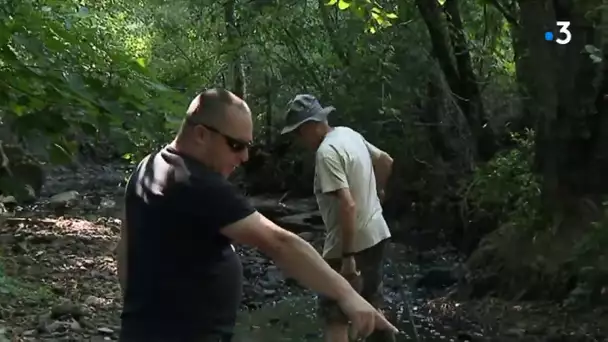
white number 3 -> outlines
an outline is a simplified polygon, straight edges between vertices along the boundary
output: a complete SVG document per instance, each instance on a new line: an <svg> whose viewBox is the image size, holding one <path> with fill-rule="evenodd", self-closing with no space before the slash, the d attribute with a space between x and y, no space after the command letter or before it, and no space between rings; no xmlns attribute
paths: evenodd
<svg viewBox="0 0 608 342"><path fill-rule="evenodd" d="M561 45L567 44L571 41L572 35L569 29L568 29L571 23L568 21L557 21L557 26L560 27L559 33L565 34L565 38L564 39L558 38L554 41L557 43Z"/></svg>

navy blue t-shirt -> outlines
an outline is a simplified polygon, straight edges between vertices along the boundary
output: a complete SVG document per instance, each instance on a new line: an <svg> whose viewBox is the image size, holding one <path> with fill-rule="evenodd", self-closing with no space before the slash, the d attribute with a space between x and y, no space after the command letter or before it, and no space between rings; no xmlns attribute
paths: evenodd
<svg viewBox="0 0 608 342"><path fill-rule="evenodd" d="M229 239L220 233L220 229L252 214L255 210L238 190L218 173L212 171L194 159L180 154L171 147L166 147L159 152L148 156L140 163L129 180L125 194L127 245L127 282L123 306L121 339L128 340L185 342L197 340L207 335L219 332L231 332L234 325L242 291L242 267L238 256L231 247Z"/></svg>

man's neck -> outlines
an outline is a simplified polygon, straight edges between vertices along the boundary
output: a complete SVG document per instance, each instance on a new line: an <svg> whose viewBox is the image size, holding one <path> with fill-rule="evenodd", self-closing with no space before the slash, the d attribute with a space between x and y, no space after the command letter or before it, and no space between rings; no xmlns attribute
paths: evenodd
<svg viewBox="0 0 608 342"><path fill-rule="evenodd" d="M183 141L178 137L172 141L168 146L170 147L179 153L187 156L198 161L199 162L205 165L207 165L205 158L200 155L201 154L196 153L192 146Z"/></svg>
<svg viewBox="0 0 608 342"><path fill-rule="evenodd" d="M317 150L325 139L327 135L333 131L334 129L333 127L329 126L325 127L325 128L320 136L320 138L315 150Z"/></svg>

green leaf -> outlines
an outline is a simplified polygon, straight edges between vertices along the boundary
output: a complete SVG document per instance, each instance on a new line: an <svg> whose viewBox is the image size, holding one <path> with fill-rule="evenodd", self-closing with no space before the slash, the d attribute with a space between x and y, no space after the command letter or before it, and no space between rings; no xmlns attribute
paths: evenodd
<svg viewBox="0 0 608 342"><path fill-rule="evenodd" d="M346 2L345 0L339 0L338 4L338 8L341 10L345 10L349 8L351 4L350 2Z"/></svg>
<svg viewBox="0 0 608 342"><path fill-rule="evenodd" d="M136 59L137 64L141 66L143 68L147 67L146 66L146 60L142 57Z"/></svg>
<svg viewBox="0 0 608 342"><path fill-rule="evenodd" d="M327 6L331 6L335 5L338 1L339 0L329 0L326 4Z"/></svg>
<svg viewBox="0 0 608 342"><path fill-rule="evenodd" d="M16 104L12 107L14 113L18 116L19 116L23 115L27 107Z"/></svg>
<svg viewBox="0 0 608 342"><path fill-rule="evenodd" d="M437 0L441 7L442 6L444 5L446 0Z"/></svg>
<svg viewBox="0 0 608 342"><path fill-rule="evenodd" d="M602 58L599 56L594 55L590 55L590 57L594 64L595 63L600 63L602 62Z"/></svg>
<svg viewBox="0 0 608 342"><path fill-rule="evenodd" d="M399 17L394 13L387 13L386 16L386 18L391 19L396 19Z"/></svg>

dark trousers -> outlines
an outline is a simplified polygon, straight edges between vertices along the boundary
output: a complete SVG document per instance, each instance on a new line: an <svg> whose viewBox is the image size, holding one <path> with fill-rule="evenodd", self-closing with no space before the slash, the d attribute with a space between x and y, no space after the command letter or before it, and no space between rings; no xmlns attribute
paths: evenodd
<svg viewBox="0 0 608 342"><path fill-rule="evenodd" d="M385 240L373 246L356 254L355 259L357 267L361 274L357 279L347 279L358 293L371 304L375 307L381 309L385 305L382 291L383 287L383 264L385 256L385 251L388 240ZM348 324L349 320L334 300L321 296L319 298L319 314L326 324L339 323L344 324ZM365 340L369 342L393 342L396 338L392 332L376 330ZM340 271L342 259L327 259L326 261L335 271Z"/></svg>

